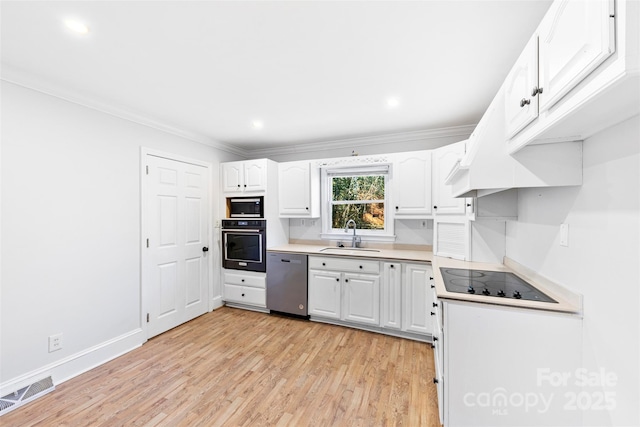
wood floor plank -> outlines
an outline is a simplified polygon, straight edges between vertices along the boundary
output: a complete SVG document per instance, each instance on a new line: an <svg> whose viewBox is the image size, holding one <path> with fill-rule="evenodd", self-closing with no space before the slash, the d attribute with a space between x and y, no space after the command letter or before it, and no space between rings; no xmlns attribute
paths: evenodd
<svg viewBox="0 0 640 427"><path fill-rule="evenodd" d="M433 351L428 344L348 328L224 307L155 337L141 347L99 367L57 386L56 390L0 418L2 427L51 426L145 426L381 426L386 425L439 426L435 387L431 380L434 375Z"/></svg>

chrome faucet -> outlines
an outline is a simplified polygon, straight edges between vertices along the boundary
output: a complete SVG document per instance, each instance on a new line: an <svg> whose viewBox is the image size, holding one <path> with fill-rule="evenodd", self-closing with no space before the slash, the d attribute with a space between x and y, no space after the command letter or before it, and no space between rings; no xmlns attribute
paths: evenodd
<svg viewBox="0 0 640 427"><path fill-rule="evenodd" d="M353 225L353 233L351 247L356 249L361 241L361 237L356 235L357 226L356 222L352 219L350 219L346 222L345 227L345 233L347 233L350 225Z"/></svg>

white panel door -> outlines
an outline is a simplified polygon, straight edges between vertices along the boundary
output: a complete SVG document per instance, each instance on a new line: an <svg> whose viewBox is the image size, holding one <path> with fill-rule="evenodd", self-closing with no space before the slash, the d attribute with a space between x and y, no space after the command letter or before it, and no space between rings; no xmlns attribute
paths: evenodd
<svg viewBox="0 0 640 427"><path fill-rule="evenodd" d="M418 152L400 153L396 155L393 172L394 191L393 198L396 217L418 217L423 218L432 214L432 190L431 151L420 151Z"/></svg>
<svg viewBox="0 0 640 427"><path fill-rule="evenodd" d="M505 118L506 122L507 138L512 137L535 119L538 115L538 98L537 94L538 88L538 37L533 36L521 54L518 60L512 69L505 83Z"/></svg>
<svg viewBox="0 0 640 427"><path fill-rule="evenodd" d="M614 19L610 15L614 15L613 0L591 0L587 1L559 0L552 4L540 27L539 51L540 71L540 85L543 91L540 95L540 112L550 108L615 51Z"/></svg>
<svg viewBox="0 0 640 427"><path fill-rule="evenodd" d="M208 228L209 208L209 170L205 167L150 155L146 155L146 162L148 169L145 185L146 202L145 227L148 233L148 240L143 269L143 287L148 298L148 337L154 336L194 318L206 312L208 308L208 252L203 249L209 246Z"/></svg>
<svg viewBox="0 0 640 427"><path fill-rule="evenodd" d="M291 215L300 216L311 216L310 205L310 162L289 162L279 164L279 175L278 179L279 187L279 213L283 216Z"/></svg>
<svg viewBox="0 0 640 427"><path fill-rule="evenodd" d="M429 301L428 292L431 292L429 287L431 272L431 267L429 266L407 264L405 267L403 281L404 290L403 297L403 323L402 330L405 331L424 334L432 334L432 321L428 305Z"/></svg>
<svg viewBox="0 0 640 427"><path fill-rule="evenodd" d="M379 314L380 306L379 299L380 295L379 284L379 276L344 273L343 315L343 320L377 326L381 323Z"/></svg>
<svg viewBox="0 0 640 427"><path fill-rule="evenodd" d="M308 302L309 314L312 316L318 316L335 319L340 319L341 285L341 273L337 272L309 270L308 277Z"/></svg>
<svg viewBox="0 0 640 427"><path fill-rule="evenodd" d="M434 214L438 215L449 214L466 214L466 198L454 198L452 195L452 186L445 184L445 180L457 161L461 159L465 153L465 140L457 143L452 144L433 150L433 194Z"/></svg>

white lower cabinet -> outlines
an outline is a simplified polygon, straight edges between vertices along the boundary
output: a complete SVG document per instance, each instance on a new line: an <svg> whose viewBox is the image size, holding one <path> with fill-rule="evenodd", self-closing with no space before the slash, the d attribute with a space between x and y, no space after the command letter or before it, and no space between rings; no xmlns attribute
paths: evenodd
<svg viewBox="0 0 640 427"><path fill-rule="evenodd" d="M387 261L376 261L339 257L317 257L309 256L309 313L312 319L343 322L349 324L367 326L377 331L421 339L428 339L432 333L432 293L430 287L432 273L431 264L415 264Z"/></svg>
<svg viewBox="0 0 640 427"><path fill-rule="evenodd" d="M226 303L236 303L244 305L266 308L266 274L264 273L236 270L223 270L223 298Z"/></svg>
<svg viewBox="0 0 640 427"><path fill-rule="evenodd" d="M310 316L376 326L380 324L379 306L380 290L379 261L325 257L309 257L308 291L309 295L309 312ZM363 270L367 273L354 273Z"/></svg>
<svg viewBox="0 0 640 427"><path fill-rule="evenodd" d="M403 331L421 334L433 334L432 325L433 322L430 309L433 302L432 300L430 286L432 274L432 266L424 264L405 264L403 267L403 299L402 310L403 314L402 327Z"/></svg>
<svg viewBox="0 0 640 427"><path fill-rule="evenodd" d="M482 426L574 426L583 425L581 410L572 410L576 397L592 399L599 396L595 388L580 389L579 382L583 376L596 373L583 372L580 352L582 335L582 320L578 315L450 300L439 300L443 310L442 332L435 344L436 374L438 396L443 418L441 420L445 427Z"/></svg>
<svg viewBox="0 0 640 427"><path fill-rule="evenodd" d="M341 287L342 273L338 272L326 271L309 270L308 277L308 307L310 316L319 316L332 319L341 319Z"/></svg>

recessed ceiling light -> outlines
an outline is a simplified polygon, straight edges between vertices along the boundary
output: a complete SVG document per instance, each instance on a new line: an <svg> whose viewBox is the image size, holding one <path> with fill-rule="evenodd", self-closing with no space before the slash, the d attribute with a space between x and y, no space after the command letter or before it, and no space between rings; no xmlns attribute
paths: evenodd
<svg viewBox="0 0 640 427"><path fill-rule="evenodd" d="M399 106L399 100L396 98L388 98L386 103L389 108L395 108Z"/></svg>
<svg viewBox="0 0 640 427"><path fill-rule="evenodd" d="M89 27L85 24L79 21L71 19L69 19L64 21L65 26L70 30L76 33L81 34L87 34L89 31Z"/></svg>
<svg viewBox="0 0 640 427"><path fill-rule="evenodd" d="M256 120L252 121L252 127L256 129L262 129L264 125L262 121L260 120Z"/></svg>

